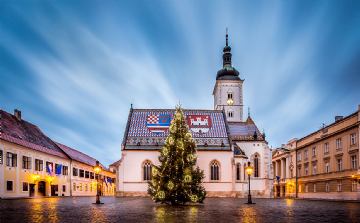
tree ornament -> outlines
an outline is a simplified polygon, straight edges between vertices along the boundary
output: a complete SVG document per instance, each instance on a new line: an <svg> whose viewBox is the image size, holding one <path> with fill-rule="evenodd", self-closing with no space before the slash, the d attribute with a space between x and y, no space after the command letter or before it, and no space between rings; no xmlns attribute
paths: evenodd
<svg viewBox="0 0 360 223"><path fill-rule="evenodd" d="M184 149L184 143L182 141L178 140L177 143L177 148L182 149Z"/></svg>
<svg viewBox="0 0 360 223"><path fill-rule="evenodd" d="M188 131L185 135L185 139L189 140L190 139L192 138L192 134L189 132Z"/></svg>
<svg viewBox="0 0 360 223"><path fill-rule="evenodd" d="M167 156L168 154L168 149L165 147L163 147L162 152L164 156Z"/></svg>
<svg viewBox="0 0 360 223"><path fill-rule="evenodd" d="M165 197L165 192L163 191L159 191L157 195L159 199L163 200Z"/></svg>
<svg viewBox="0 0 360 223"><path fill-rule="evenodd" d="M171 181L169 181L167 186L169 190L172 190L174 187L174 183Z"/></svg>
<svg viewBox="0 0 360 223"><path fill-rule="evenodd" d="M179 112L178 111L175 115L175 116L177 120L181 120L182 114Z"/></svg>
<svg viewBox="0 0 360 223"><path fill-rule="evenodd" d="M191 182L192 178L188 173L186 176L185 174L184 181L187 183Z"/></svg>
<svg viewBox="0 0 360 223"><path fill-rule="evenodd" d="M174 145L174 139L170 136L168 139L168 141L171 146Z"/></svg>
<svg viewBox="0 0 360 223"><path fill-rule="evenodd" d="M190 198L191 201L195 203L199 200L198 199L197 195L191 195Z"/></svg>
<svg viewBox="0 0 360 223"><path fill-rule="evenodd" d="M152 167L152 175L155 176L158 174L158 170L154 167L153 169Z"/></svg>
<svg viewBox="0 0 360 223"><path fill-rule="evenodd" d="M192 154L189 154L187 157L188 162L192 162L195 158L196 157Z"/></svg>
<svg viewBox="0 0 360 223"><path fill-rule="evenodd" d="M175 134L177 130L176 125L171 125L170 128L170 132L174 134L174 132Z"/></svg>

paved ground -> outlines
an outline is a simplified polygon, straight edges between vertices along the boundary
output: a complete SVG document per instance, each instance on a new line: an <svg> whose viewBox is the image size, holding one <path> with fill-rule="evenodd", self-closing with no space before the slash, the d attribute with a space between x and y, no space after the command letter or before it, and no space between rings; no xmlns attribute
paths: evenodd
<svg viewBox="0 0 360 223"><path fill-rule="evenodd" d="M117 198L109 197L101 199L105 204L98 206L92 204L95 198L91 197L78 197L76 198L54 198L32 199L8 200L0 200L0 223L21 222L126 222L221 222L328 222L360 222L360 203L295 200L287 199L255 199L256 205L245 205L246 199L224 198L207 198L204 204L200 205L176 206L177 207L155 204L148 198Z"/></svg>

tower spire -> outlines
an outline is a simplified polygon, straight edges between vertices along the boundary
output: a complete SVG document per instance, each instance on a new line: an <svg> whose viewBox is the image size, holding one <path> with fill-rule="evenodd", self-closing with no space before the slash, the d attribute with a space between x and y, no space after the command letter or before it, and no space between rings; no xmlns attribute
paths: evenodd
<svg viewBox="0 0 360 223"><path fill-rule="evenodd" d="M232 56L231 51L231 47L229 46L228 37L228 28L226 28L226 44L223 50L223 67L228 66L226 67L230 66L231 68L231 58Z"/></svg>

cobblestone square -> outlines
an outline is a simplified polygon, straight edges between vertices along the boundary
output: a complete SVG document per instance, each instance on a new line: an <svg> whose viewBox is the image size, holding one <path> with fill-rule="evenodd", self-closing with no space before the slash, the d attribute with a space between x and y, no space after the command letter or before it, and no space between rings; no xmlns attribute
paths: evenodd
<svg viewBox="0 0 360 223"><path fill-rule="evenodd" d="M207 198L203 205L170 206L155 204L150 198L126 198L102 197L103 205L93 205L95 197L67 197L65 198L49 198L6 200L0 200L0 223L19 222L249 222L360 222L360 203L325 201L293 200L291 199L255 199L256 205L247 205L245 199L227 198Z"/></svg>

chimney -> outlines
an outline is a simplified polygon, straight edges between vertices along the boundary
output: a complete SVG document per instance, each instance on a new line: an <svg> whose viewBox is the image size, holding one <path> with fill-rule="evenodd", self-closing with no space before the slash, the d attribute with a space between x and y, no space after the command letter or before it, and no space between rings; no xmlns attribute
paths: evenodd
<svg viewBox="0 0 360 223"><path fill-rule="evenodd" d="M335 122L337 122L343 119L343 116L335 116Z"/></svg>
<svg viewBox="0 0 360 223"><path fill-rule="evenodd" d="M18 120L20 121L21 119L21 111L17 109L14 109L14 115L17 119Z"/></svg>

